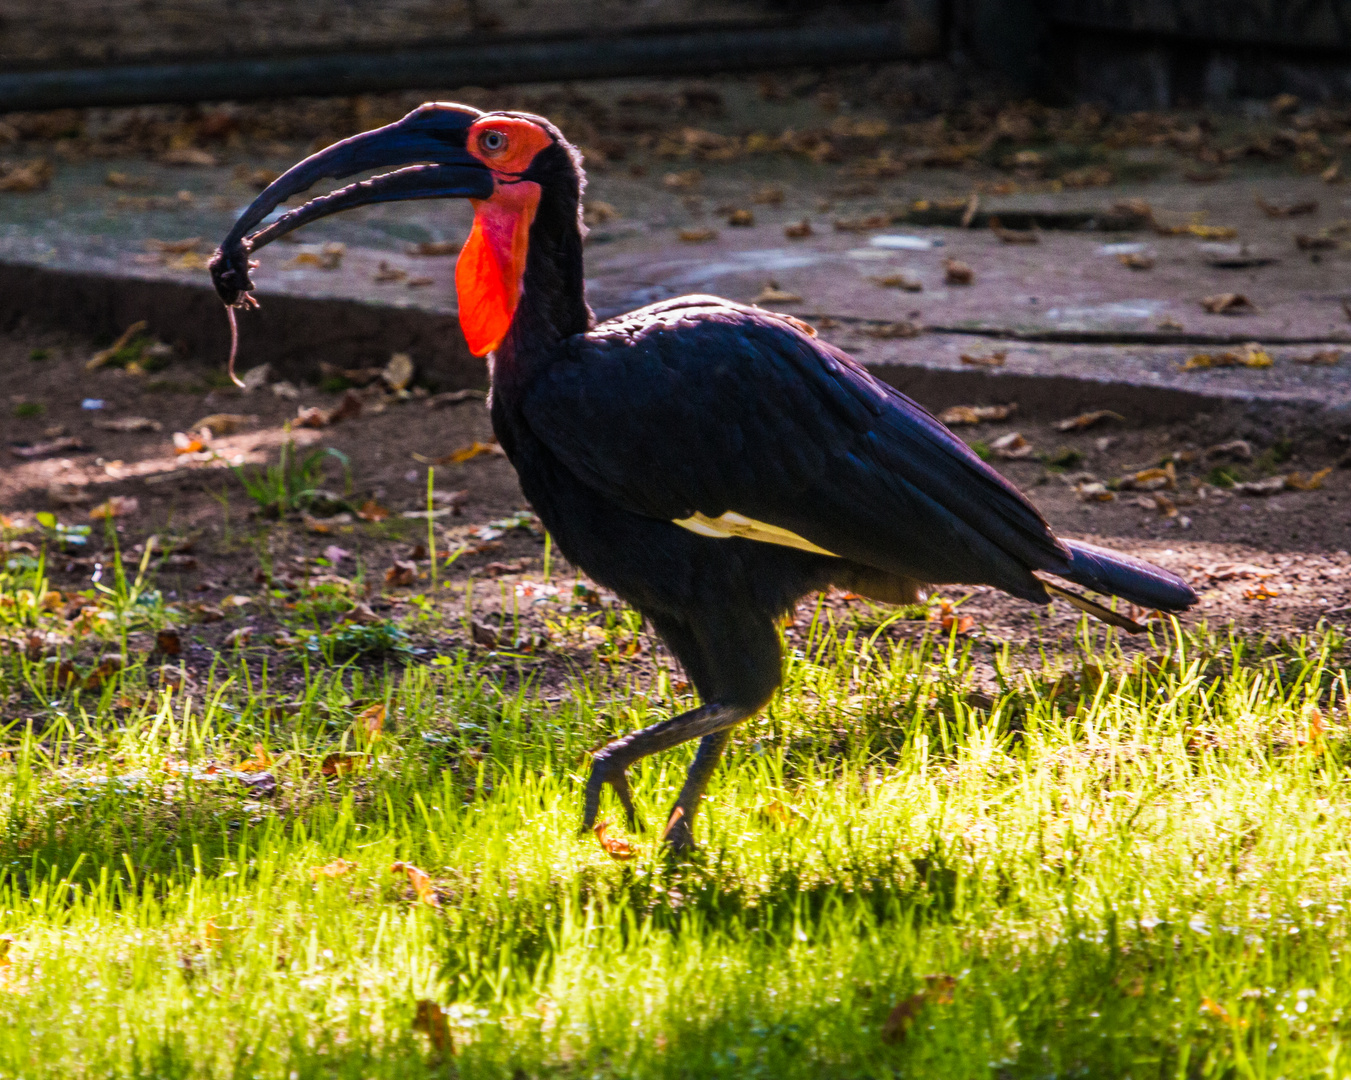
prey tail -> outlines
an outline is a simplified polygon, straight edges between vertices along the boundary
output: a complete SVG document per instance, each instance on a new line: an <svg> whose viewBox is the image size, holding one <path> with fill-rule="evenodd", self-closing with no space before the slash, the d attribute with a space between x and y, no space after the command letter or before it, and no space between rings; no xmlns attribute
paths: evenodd
<svg viewBox="0 0 1351 1080"><path fill-rule="evenodd" d="M1141 607L1169 612L1180 612L1196 603L1198 598L1192 587L1175 574L1139 559L1072 540L1062 540L1071 553L1070 566L1053 571L1070 581L1099 593L1119 597Z"/></svg>

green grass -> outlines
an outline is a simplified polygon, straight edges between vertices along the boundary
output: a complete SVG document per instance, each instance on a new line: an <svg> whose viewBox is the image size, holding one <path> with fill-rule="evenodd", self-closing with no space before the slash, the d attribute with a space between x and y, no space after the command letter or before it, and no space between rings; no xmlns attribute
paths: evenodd
<svg viewBox="0 0 1351 1080"><path fill-rule="evenodd" d="M1128 658L1108 632L1084 627L1077 649L1054 657L928 637L911 644L817 620L788 658L784 692L738 734L695 830L703 849L685 864L667 862L650 833L635 838L635 858L617 862L576 831L587 748L689 706L668 673L597 662L544 690L536 659L444 657L402 665L330 667L302 650L290 664L230 650L178 691L158 687L158 660L136 654L134 634L176 614L125 578L111 584L80 655L114 644L129 656L124 670L68 683L16 644L0 656L5 752L0 764L0 929L13 937L0 978L0 1077L584 1077L1301 1077L1346 1075L1351 1002L1346 935L1351 860L1343 641L1334 631L1268 643L1164 625L1147 651ZM40 564L0 580L0 629L16 643L64 618L45 597ZM635 768L635 794L648 823L662 823L690 753L672 751ZM419 999L437 1000L448 1014L457 1053L441 1056L412 1025ZM441 907L419 903L391 863L411 860L433 876ZM888 1043L882 1027L899 1002L913 1019ZM316 880L310 871L343 858L351 872ZM383 732L357 718L385 705ZM324 775L334 753L354 767Z"/></svg>

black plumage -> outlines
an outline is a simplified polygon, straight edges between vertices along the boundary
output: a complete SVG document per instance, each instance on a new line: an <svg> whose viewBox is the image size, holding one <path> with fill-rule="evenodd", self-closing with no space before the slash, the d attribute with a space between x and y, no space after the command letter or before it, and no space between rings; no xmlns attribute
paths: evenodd
<svg viewBox="0 0 1351 1080"><path fill-rule="evenodd" d="M519 114L491 114L536 126L546 142L526 168L495 184L538 184L517 305L490 362L492 423L532 505L567 559L641 611L680 661L704 703L699 708L618 740L596 753L586 794L584 828L595 822L602 787L611 784L634 822L625 769L638 758L697 737L702 742L666 830L672 844L687 846L701 794L733 727L767 703L781 679L777 621L805 594L834 583L889 602L913 601L934 583L987 584L1037 604L1050 600L1042 572L1148 607L1180 612L1197 599L1181 578L1137 560L1056 537L1030 502L923 408L880 380L796 319L709 296L684 296L596 324L585 302L579 208L583 179L578 155L548 121ZM731 513L760 538L717 538L694 531ZM245 249L217 256L238 275Z"/></svg>

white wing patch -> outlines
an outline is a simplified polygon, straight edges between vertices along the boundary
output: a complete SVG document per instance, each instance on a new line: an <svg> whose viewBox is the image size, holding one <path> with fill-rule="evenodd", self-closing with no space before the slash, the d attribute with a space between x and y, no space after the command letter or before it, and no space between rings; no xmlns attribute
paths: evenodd
<svg viewBox="0 0 1351 1080"><path fill-rule="evenodd" d="M790 547L817 554L836 557L833 553L814 544L794 532L729 511L715 519L699 513L688 518L676 520L672 523L699 535L719 539L735 537Z"/></svg>

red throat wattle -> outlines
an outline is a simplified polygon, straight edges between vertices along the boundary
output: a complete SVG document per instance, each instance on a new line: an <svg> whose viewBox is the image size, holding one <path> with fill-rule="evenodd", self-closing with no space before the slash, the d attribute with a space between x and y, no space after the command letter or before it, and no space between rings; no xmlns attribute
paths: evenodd
<svg viewBox="0 0 1351 1080"><path fill-rule="evenodd" d="M540 198L540 185L527 181L500 183L495 194L488 200L474 201L475 217L473 228L460 254L456 268L456 285L461 326L471 352L481 357L497 348L509 329L520 295L528 250L529 232Z"/></svg>

